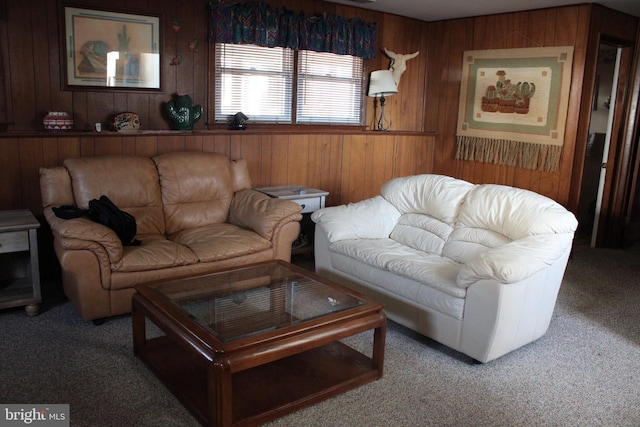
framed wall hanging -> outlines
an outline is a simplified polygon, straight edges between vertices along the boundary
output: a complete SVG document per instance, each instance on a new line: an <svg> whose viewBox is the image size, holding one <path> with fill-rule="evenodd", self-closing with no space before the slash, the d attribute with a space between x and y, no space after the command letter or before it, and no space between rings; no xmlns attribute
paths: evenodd
<svg viewBox="0 0 640 427"><path fill-rule="evenodd" d="M557 170L563 145L571 81L573 46L464 51L457 131L457 159L494 163L553 172Z"/></svg>
<svg viewBox="0 0 640 427"><path fill-rule="evenodd" d="M161 90L161 15L145 15L99 10L63 5L64 9L65 84L65 89L100 89Z"/></svg>

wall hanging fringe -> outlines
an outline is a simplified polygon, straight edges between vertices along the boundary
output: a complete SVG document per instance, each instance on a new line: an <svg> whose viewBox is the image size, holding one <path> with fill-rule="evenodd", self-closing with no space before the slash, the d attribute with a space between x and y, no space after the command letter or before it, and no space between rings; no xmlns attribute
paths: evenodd
<svg viewBox="0 0 640 427"><path fill-rule="evenodd" d="M456 160L465 160L504 165L548 172L557 172L562 148L561 146L555 146L500 139L484 138L464 136L457 136L457 143Z"/></svg>

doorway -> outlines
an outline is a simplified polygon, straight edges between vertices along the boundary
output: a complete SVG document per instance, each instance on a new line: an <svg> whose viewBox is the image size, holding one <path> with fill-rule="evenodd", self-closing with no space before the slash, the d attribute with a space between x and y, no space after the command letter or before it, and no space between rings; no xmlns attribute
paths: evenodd
<svg viewBox="0 0 640 427"><path fill-rule="evenodd" d="M600 40L596 65L588 132L583 168L577 214L580 224L575 237L593 247L621 247L625 225L624 212L630 196L628 192L632 176L629 166L630 146L628 142L629 136L627 132L632 71L633 44L601 36Z"/></svg>
<svg viewBox="0 0 640 427"><path fill-rule="evenodd" d="M577 234L583 242L595 247L602 205L602 200L606 175L606 167L611 140L615 101L619 73L620 57L620 47L605 42L601 42L599 48L589 129L578 211L579 228Z"/></svg>

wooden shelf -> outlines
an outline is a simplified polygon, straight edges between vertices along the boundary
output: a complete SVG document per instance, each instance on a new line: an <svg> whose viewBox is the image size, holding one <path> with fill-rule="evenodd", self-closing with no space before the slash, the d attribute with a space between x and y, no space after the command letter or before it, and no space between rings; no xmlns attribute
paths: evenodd
<svg viewBox="0 0 640 427"><path fill-rule="evenodd" d="M24 278L19 278L11 280L6 279L4 280L0 280L0 307L6 307L21 306L30 304L36 300L32 283L30 278L26 277Z"/></svg>
<svg viewBox="0 0 640 427"><path fill-rule="evenodd" d="M102 132L88 131L64 131L58 132L36 131L18 131L0 132L0 139L9 138L62 138L71 137L80 138L84 137L93 138L106 138L121 137L126 138L146 136L165 136L188 135L262 135L266 133L271 134L355 134L378 135L414 135L418 136L431 135L436 135L436 132L396 131L375 131L358 128L352 129L325 127L305 127L295 128L287 127L283 128L259 126L242 131L223 129L199 130L188 131L170 130L143 130L135 132L119 132L102 130Z"/></svg>

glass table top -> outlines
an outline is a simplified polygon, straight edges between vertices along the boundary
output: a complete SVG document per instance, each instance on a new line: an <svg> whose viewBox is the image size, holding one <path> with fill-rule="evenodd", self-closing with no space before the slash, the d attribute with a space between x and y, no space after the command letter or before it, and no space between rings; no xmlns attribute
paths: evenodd
<svg viewBox="0 0 640 427"><path fill-rule="evenodd" d="M270 263L257 265L226 272L175 281L150 286L153 290L176 305L221 342L225 343L318 318L323 316L357 307L365 302L344 292L340 289L318 281L301 272L295 271L280 263Z"/></svg>

